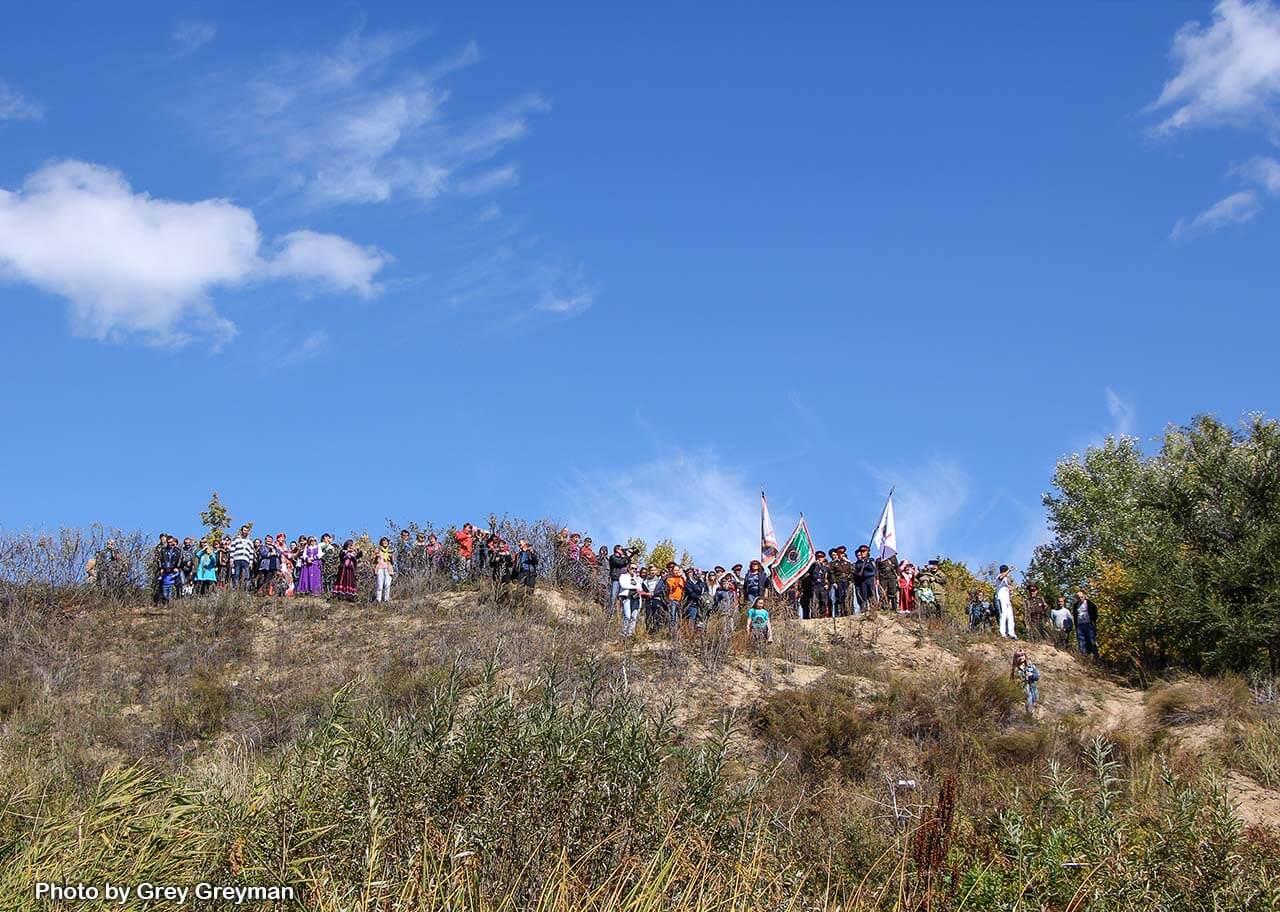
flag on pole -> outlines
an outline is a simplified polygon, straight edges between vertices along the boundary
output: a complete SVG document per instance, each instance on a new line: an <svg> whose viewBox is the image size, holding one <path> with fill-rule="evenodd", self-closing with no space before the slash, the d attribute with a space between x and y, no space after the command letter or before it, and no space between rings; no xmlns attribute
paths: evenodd
<svg viewBox="0 0 1280 912"><path fill-rule="evenodd" d="M762 488L761 495L762 506L761 525L761 541L760 558L762 566L767 569L771 567L779 556L779 550L775 532L770 515L764 491Z"/></svg>
<svg viewBox="0 0 1280 912"><path fill-rule="evenodd" d="M779 593L783 593L811 567L815 560L813 544L803 515L782 551L776 562L771 568L771 576L774 588Z"/></svg>
<svg viewBox="0 0 1280 912"><path fill-rule="evenodd" d="M897 554L896 531L892 498L893 492L891 490L871 541L871 551L881 559L891 557Z"/></svg>

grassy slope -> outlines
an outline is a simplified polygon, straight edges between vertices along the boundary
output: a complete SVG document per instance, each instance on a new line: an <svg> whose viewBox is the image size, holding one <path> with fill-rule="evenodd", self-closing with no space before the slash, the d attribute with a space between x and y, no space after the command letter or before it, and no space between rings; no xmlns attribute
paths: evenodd
<svg viewBox="0 0 1280 912"><path fill-rule="evenodd" d="M1049 776L1095 775L1098 763L1122 764L1135 814L1150 816L1161 800L1201 782L1205 770L1228 770L1200 790L1222 786L1245 824L1277 825L1280 783L1267 779L1276 743L1258 735L1270 725L1237 683L1190 680L1143 694L1043 644L1028 647L1044 676L1041 718L1025 719L1007 677L1009 649L990 637L888 617L779 623L775 645L765 655L754 655L740 635L619 643L611 624L573 596L549 591L524 606L494 605L480 593L449 592L377 606L302 599L261 601L228 597L180 603L172 610L84 603L50 614L16 611L7 629L0 683L6 810L15 815L36 794L64 796L33 829L9 819L5 846L40 870L38 831L72 819L103 794L103 772L117 789L121 767L141 761L143 780L126 779L125 803L142 807L156 788L159 817L172 810L174 782L198 796L242 797L265 787L256 778L332 715L334 694L385 719L417 717L444 687L457 688L459 713L495 692L553 679L566 701L601 684L651 709L659 740L675 749L713 743L725 782L752 785L754 801L770 808L765 842L739 833L739 862L701 885L702 892L814 897L816 887L880 907L936 902L972 905L992 885L963 866L1009 837L998 832L1009 785L1045 796ZM643 881L668 899L712 849L681 859L681 871L645 867L677 856L659 840L626 865L619 861L584 881L538 869L537 890L556 883L580 900L598 888L601 908L626 906L611 890ZM951 833L946 891L934 884L911 834L938 812L947 780L958 782L960 813ZM784 880L778 866L796 850L778 827L784 813L812 850L808 885ZM473 885L466 870L452 867L426 880L457 894L414 898L424 909L456 905ZM654 814L673 828L686 827L687 802L655 797ZM207 870L208 858L165 857L178 871ZM307 876L350 884L358 879L338 866ZM1111 761L1087 756L1098 734L1107 736ZM59 843L60 865L88 850ZM918 789L893 796L891 782L915 779ZM343 887L317 888L315 896L348 896ZM381 894L362 899L367 909L392 900ZM527 885L504 894L532 903ZM1047 887L1039 906L1054 908ZM687 767L677 789L690 789Z"/></svg>

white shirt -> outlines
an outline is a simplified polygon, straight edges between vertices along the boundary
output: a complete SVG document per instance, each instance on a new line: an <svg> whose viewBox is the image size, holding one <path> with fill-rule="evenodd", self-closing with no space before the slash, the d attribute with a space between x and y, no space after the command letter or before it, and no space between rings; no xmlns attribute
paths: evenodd
<svg viewBox="0 0 1280 912"><path fill-rule="evenodd" d="M1066 629L1067 624L1071 619L1071 612L1067 607L1063 606L1054 609L1051 613L1052 622L1055 629L1062 630Z"/></svg>

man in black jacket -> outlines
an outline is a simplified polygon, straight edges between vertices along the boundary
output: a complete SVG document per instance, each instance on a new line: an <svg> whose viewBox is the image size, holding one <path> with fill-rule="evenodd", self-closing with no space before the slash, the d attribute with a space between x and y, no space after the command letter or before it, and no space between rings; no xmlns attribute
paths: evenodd
<svg viewBox="0 0 1280 912"><path fill-rule="evenodd" d="M515 571L516 579L523 585L532 591L535 587L537 575L538 561L538 555L531 547L528 541L522 539L519 543L519 549L515 557Z"/></svg>
<svg viewBox="0 0 1280 912"><path fill-rule="evenodd" d="M630 562L630 556L624 552L622 544L615 544L608 560L609 581L610 581L608 600L606 608L611 612L617 609L621 590L619 581L622 574L627 571Z"/></svg>
<svg viewBox="0 0 1280 912"><path fill-rule="evenodd" d="M1075 625L1077 644L1081 653L1098 657L1098 652L1096 637L1096 624L1098 613L1096 606L1086 595L1083 590L1078 590L1072 608L1072 614Z"/></svg>
<svg viewBox="0 0 1280 912"><path fill-rule="evenodd" d="M856 589L859 612L868 610L875 596L875 584L877 573L876 563L870 558L870 548L866 545L861 545L856 550L856 559L853 570L853 578Z"/></svg>
<svg viewBox="0 0 1280 912"><path fill-rule="evenodd" d="M815 561L806 575L802 591L802 616L809 619L826 616L829 609L828 589L830 568L824 551L815 551Z"/></svg>
<svg viewBox="0 0 1280 912"><path fill-rule="evenodd" d="M176 537L166 535L164 544L159 548L157 558L158 573L160 582L160 595L163 602L168 603L174 596L175 587L180 587L180 574L183 558L182 552L178 545Z"/></svg>

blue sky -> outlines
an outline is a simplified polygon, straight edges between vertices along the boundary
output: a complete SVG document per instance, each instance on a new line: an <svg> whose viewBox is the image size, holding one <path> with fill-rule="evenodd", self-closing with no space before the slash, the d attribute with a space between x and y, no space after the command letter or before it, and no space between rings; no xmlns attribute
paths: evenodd
<svg viewBox="0 0 1280 912"><path fill-rule="evenodd" d="M7 5L0 37L0 290L8 445L0 449L0 527L91 523L186 531L215 487L238 517L292 532L380 527L386 517L452 522L500 513L559 517L603 540L669 534L703 561L749 555L757 540L757 487L767 486L780 535L802 509L822 545L865 538L893 484L903 551L1023 565L1044 530L1040 500L1056 459L1117 431L1149 438L1196 413L1276 412L1276 241L1280 210L1280 8L1272 4L855 4Z"/></svg>

